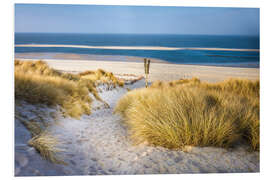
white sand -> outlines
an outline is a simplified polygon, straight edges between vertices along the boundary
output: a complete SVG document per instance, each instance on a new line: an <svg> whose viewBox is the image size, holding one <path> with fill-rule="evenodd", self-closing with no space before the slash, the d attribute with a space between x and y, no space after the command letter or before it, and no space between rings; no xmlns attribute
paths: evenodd
<svg viewBox="0 0 270 180"><path fill-rule="evenodd" d="M62 47L75 48L94 49L104 49L131 50L198 50L217 51L250 51L259 52L259 49L246 49L228 48L205 48L193 47L195 48L183 47L179 48L175 47L168 47L150 46L97 46L79 45L73 45L55 44L18 44L14 46L17 47Z"/></svg>
<svg viewBox="0 0 270 180"><path fill-rule="evenodd" d="M58 138L62 144L58 146L66 151L59 154L68 165L67 166L52 164L45 160L42 160L35 150L27 145L27 140L31 137L26 129L15 119L16 124L15 131L15 173L17 176L34 175L85 175L108 174L133 174L200 173L243 172L259 172L259 152L249 153L243 145L231 150L210 147L202 148L196 147L187 152L170 150L160 147L151 147L144 144L134 146L128 137L126 128L122 126L120 116L113 114L113 110L117 102L127 91L125 88L118 88L113 90L107 91L103 90L100 94L101 98L109 104L111 108L105 108L100 102L94 101L93 106L94 110L90 116L83 115L80 120L62 117L60 113L53 108L49 108L45 106L34 106L24 102L20 105L16 105L16 113L21 114L27 120L36 119L41 116L52 125L48 127L48 132ZM232 68L182 65L164 64L153 63L151 67L151 79L172 80L195 75L203 80L214 81L225 79L229 77L237 77L253 79L259 79L259 69ZM96 61L47 60L50 66L63 71L73 71L77 72L92 69L102 68L117 74L130 74L143 75L143 63L106 62ZM140 80L134 84L125 86L131 89L142 87L144 86L144 80Z"/></svg>
<svg viewBox="0 0 270 180"><path fill-rule="evenodd" d="M67 151L59 154L68 164L67 166L61 165L53 165L43 160L38 160L36 153L32 154L28 153L29 149L33 150L29 146L25 151L15 157L16 163L20 157L37 160L34 164L28 163L25 166L17 165L18 175L85 175L108 174L161 174L171 173L175 174L182 173L208 173L241 172L259 172L259 152L250 153L242 146L232 150L227 150L220 148L210 148L212 147L200 148L196 147L187 152L170 150L160 147L151 147L144 144L134 146L128 137L126 128L122 126L120 117L112 113L117 101L127 92L126 89L120 88L110 91L105 91L99 95L109 104L111 108L103 108L96 110L89 116L84 115L80 120L69 118L63 118L58 112L58 117L55 124L49 128L49 132L59 139L62 144L60 147ZM30 119L35 117L34 113L29 113L29 109L36 108L37 114L45 114L51 112L57 112L53 109L49 108L42 109L25 103L21 107L16 109L20 112L23 112ZM131 89L144 86L144 81L142 80L132 85L127 85ZM16 149L19 149L19 142L15 142ZM99 106L99 102L94 102L94 107ZM50 115L46 115L47 119L52 119Z"/></svg>
<svg viewBox="0 0 270 180"><path fill-rule="evenodd" d="M53 59L78 60L105 61L111 61L134 62L142 62L144 61L144 57L129 56L119 55L104 55L88 54L84 54L64 53L55 52L57 53L50 52L40 53L33 52L31 53L15 53L15 59L22 59L20 58L27 59L50 59L55 60ZM151 58L151 62L154 63L164 63L168 64L170 62L155 58Z"/></svg>
<svg viewBox="0 0 270 180"><path fill-rule="evenodd" d="M172 64L156 63L151 63L150 66L150 76L149 74L150 81L162 80L167 81L176 80L182 78L188 78L197 77L203 81L215 82L224 80L230 78L244 78L248 79L255 80L259 79L259 68L248 68L226 67L207 66L189 65ZM103 61L69 60L54 60L44 59L52 67L59 70L71 72L80 72L88 70L95 70L100 68L117 74L133 74L139 76L144 74L144 67L143 63L135 62L123 62Z"/></svg>

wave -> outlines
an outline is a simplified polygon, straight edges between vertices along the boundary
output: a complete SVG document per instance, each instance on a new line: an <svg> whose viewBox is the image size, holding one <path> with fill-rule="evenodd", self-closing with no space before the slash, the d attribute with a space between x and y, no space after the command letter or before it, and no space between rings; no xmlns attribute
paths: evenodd
<svg viewBox="0 0 270 180"><path fill-rule="evenodd" d="M248 49L228 48L212 48L192 47L169 47L149 46L99 46L79 45L74 45L54 44L18 44L14 46L17 47L52 47L71 48L75 48L94 49L102 49L121 50L164 50L168 51L173 50L192 50L211 51L247 51L258 52L261 50L257 49Z"/></svg>

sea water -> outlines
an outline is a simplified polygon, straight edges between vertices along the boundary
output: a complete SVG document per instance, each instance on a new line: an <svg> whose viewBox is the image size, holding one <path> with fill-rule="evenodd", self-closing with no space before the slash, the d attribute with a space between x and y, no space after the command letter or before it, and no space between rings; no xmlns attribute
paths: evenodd
<svg viewBox="0 0 270 180"><path fill-rule="evenodd" d="M225 66L248 67L252 68L259 67L260 55L259 57L259 36L245 36L235 35L231 36L209 35L183 35L131 34L84 34L50 33L15 33L15 45L24 44L44 44L67 45L107 46L123 46L164 47L189 48L217 48L240 49L256 49L257 51L240 51L218 50L147 50L105 49L93 48L95 49L64 47L15 47L15 53L63 53L84 54L107 55L119 55L141 57L162 59L171 63L182 64L210 65L219 66Z"/></svg>

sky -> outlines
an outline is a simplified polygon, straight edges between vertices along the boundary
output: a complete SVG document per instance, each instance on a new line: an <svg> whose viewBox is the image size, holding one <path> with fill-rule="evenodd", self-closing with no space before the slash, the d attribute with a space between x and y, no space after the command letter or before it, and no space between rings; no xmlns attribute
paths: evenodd
<svg viewBox="0 0 270 180"><path fill-rule="evenodd" d="M173 7L151 6L115 6L93 5L60 5L38 4L15 4L15 32L34 32L57 33L108 33L112 34L117 33L142 34L189 34L228 35L250 35L255 36L259 35L259 8L230 8L196 7Z"/></svg>

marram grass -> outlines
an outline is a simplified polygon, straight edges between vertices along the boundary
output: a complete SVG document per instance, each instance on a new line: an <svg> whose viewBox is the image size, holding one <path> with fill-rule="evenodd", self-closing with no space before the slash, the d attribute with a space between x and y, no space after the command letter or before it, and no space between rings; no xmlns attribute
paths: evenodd
<svg viewBox="0 0 270 180"><path fill-rule="evenodd" d="M91 80L98 83L98 84L102 83L106 83L113 86L115 88L116 86L123 87L124 85L124 81L122 81L115 77L112 72L107 72L101 69L96 70L98 71L86 71L79 74L81 78Z"/></svg>
<svg viewBox="0 0 270 180"><path fill-rule="evenodd" d="M53 136L47 133L48 132L44 132L40 134L35 136L31 139L28 142L28 144L36 149L44 159L46 159L52 162L52 163L61 164L67 165L67 163L60 159L57 155L58 152L62 152L63 150L59 148L57 148L57 146L59 143L57 139Z"/></svg>
<svg viewBox="0 0 270 180"><path fill-rule="evenodd" d="M33 104L44 104L50 106L60 106L64 114L78 119L83 114L91 114L91 104L92 100L89 95L90 92L97 100L102 102L106 105L108 104L101 99L97 91L96 86L102 83L110 85L113 84L114 87L119 86L123 86L124 82L119 80L111 73L102 70L92 71L94 75L89 78L83 76L90 73L89 71L81 74L62 73L49 67L44 61L23 61L15 60L15 100L23 100ZM55 137L51 135L37 122L22 118L19 116L14 117L22 122L21 123L28 129L32 136L28 143L29 145L34 147L40 154L44 158L54 163L67 164L57 156L57 152L64 151L56 147L59 145L59 141Z"/></svg>
<svg viewBox="0 0 270 180"><path fill-rule="evenodd" d="M57 138L51 135L43 129L42 125L38 122L29 120L26 120L20 116L21 115L15 114L15 119L19 120L27 129L31 134L32 138L28 141L28 144L36 149L40 154L43 158L53 163L62 164L66 164L64 165L68 164L62 160L61 159L56 153L60 152L65 151L57 147L60 143L57 139Z"/></svg>
<svg viewBox="0 0 270 180"><path fill-rule="evenodd" d="M65 113L73 117L79 117L83 114L90 114L91 110L91 105L92 99L90 99L88 89L85 87L80 87L78 83L56 76L49 76L34 74L27 73L15 72L15 99L21 99L33 104L45 104L50 106L53 105L60 105L63 109Z"/></svg>
<svg viewBox="0 0 270 180"><path fill-rule="evenodd" d="M114 87L119 86L123 86L124 82L116 78L113 74L100 69L96 71L88 71L78 74L64 73L53 69L48 66L45 62L41 61L23 61L15 60L15 99L21 99L33 104L45 104L51 106L59 105L62 109L65 115L68 115L72 117L79 118L83 114L91 114L91 104L92 100L89 95L90 92L97 100L102 102L106 104L100 97L97 91L96 86L100 84L101 82L109 85L113 84ZM86 76L90 74L90 78Z"/></svg>
<svg viewBox="0 0 270 180"><path fill-rule="evenodd" d="M145 142L155 146L161 146L172 149L182 149L186 146L201 146L230 147L241 141L247 142L252 150L259 150L259 81L232 79L218 83L204 83L196 78L188 80L182 80L170 82L154 82L150 88L144 88L130 91L120 99L114 111L123 116L123 123L127 125L131 137L135 143L141 143Z"/></svg>

